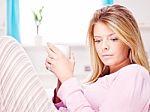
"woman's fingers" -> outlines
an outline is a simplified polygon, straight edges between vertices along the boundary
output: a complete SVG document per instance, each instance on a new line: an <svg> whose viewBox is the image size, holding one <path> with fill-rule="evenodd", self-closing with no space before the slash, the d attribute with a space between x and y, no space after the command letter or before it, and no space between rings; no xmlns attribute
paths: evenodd
<svg viewBox="0 0 150 112"><path fill-rule="evenodd" d="M49 49L53 52L57 54L61 51L60 50L52 44L48 42L47 45Z"/></svg>
<svg viewBox="0 0 150 112"><path fill-rule="evenodd" d="M51 49L47 48L48 57L52 59L53 59L57 56L56 55Z"/></svg>
<svg viewBox="0 0 150 112"><path fill-rule="evenodd" d="M48 57L47 56L46 61L47 63L51 64L51 65L55 63L55 62L54 58Z"/></svg>
<svg viewBox="0 0 150 112"><path fill-rule="evenodd" d="M52 64L52 58L47 57L45 63L46 68L47 70L51 70Z"/></svg>
<svg viewBox="0 0 150 112"><path fill-rule="evenodd" d="M50 62L49 64L46 60L45 65L47 70L49 70L51 68L50 65L51 67Z"/></svg>
<svg viewBox="0 0 150 112"><path fill-rule="evenodd" d="M48 44L48 50L47 48L48 55L46 59L46 63L45 64L47 69L53 72L60 81L62 82L73 76L74 66L74 56L72 55L69 60L58 48L57 48L53 45L49 43Z"/></svg>

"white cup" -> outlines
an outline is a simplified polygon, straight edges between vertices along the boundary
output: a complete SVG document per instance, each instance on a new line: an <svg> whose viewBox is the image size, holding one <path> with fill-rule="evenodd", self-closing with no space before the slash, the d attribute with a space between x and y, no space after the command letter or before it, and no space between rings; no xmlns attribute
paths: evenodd
<svg viewBox="0 0 150 112"><path fill-rule="evenodd" d="M62 50L62 54L63 52L66 56L67 57L69 58L70 56L70 49L69 45L65 44L54 44L55 48L56 46L61 52Z"/></svg>

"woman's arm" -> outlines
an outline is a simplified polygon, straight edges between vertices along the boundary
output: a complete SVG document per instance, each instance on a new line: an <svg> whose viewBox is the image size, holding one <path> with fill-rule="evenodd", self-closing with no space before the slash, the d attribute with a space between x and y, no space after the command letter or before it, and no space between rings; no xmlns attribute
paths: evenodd
<svg viewBox="0 0 150 112"><path fill-rule="evenodd" d="M106 98L103 103L104 104L99 105L99 112L148 112L149 107L150 95L150 79L149 74L146 70L141 67L135 65L134 67L134 65L130 67L122 70L123 71L120 71L117 77L112 84ZM70 111L75 112L94 112L97 110L93 110L93 109L85 97L81 87L77 80L78 79L73 78L68 80L63 83L62 84L58 92L58 96L59 96ZM97 96L97 100L99 99Z"/></svg>

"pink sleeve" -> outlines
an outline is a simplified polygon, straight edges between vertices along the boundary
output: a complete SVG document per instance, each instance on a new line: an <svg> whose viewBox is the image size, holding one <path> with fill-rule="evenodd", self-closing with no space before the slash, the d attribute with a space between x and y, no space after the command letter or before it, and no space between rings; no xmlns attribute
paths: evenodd
<svg viewBox="0 0 150 112"><path fill-rule="evenodd" d="M61 108L66 108L66 107L63 102L59 99L57 95L57 91L55 87L54 92L54 97L53 95L52 100L55 106L58 110Z"/></svg>
<svg viewBox="0 0 150 112"><path fill-rule="evenodd" d="M70 79L64 82L61 86L58 92L58 95L66 106L67 106L67 109L72 112L94 112L94 111L91 107L91 106L87 100L84 96L82 89L80 86L80 85L76 78L70 78Z"/></svg>
<svg viewBox="0 0 150 112"><path fill-rule="evenodd" d="M142 67L138 65L134 65L134 66L123 69L119 72L118 76L115 80L110 89L107 96L108 96L105 100L105 101L99 108L99 112L148 112L148 110L149 106L148 101L150 98L150 77L148 72ZM85 97L81 87L76 78L71 78L63 83L58 92L58 96L59 96L70 111L74 111L79 112L83 111L84 112L95 112L95 110L93 110L91 106Z"/></svg>

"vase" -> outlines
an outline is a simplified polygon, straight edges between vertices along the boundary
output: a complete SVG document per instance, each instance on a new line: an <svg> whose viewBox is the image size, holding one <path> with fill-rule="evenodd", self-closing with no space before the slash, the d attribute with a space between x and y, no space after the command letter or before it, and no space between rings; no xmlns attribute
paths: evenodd
<svg viewBox="0 0 150 112"><path fill-rule="evenodd" d="M38 35L37 34L34 38L34 44L37 46L41 46L42 44L42 36Z"/></svg>

